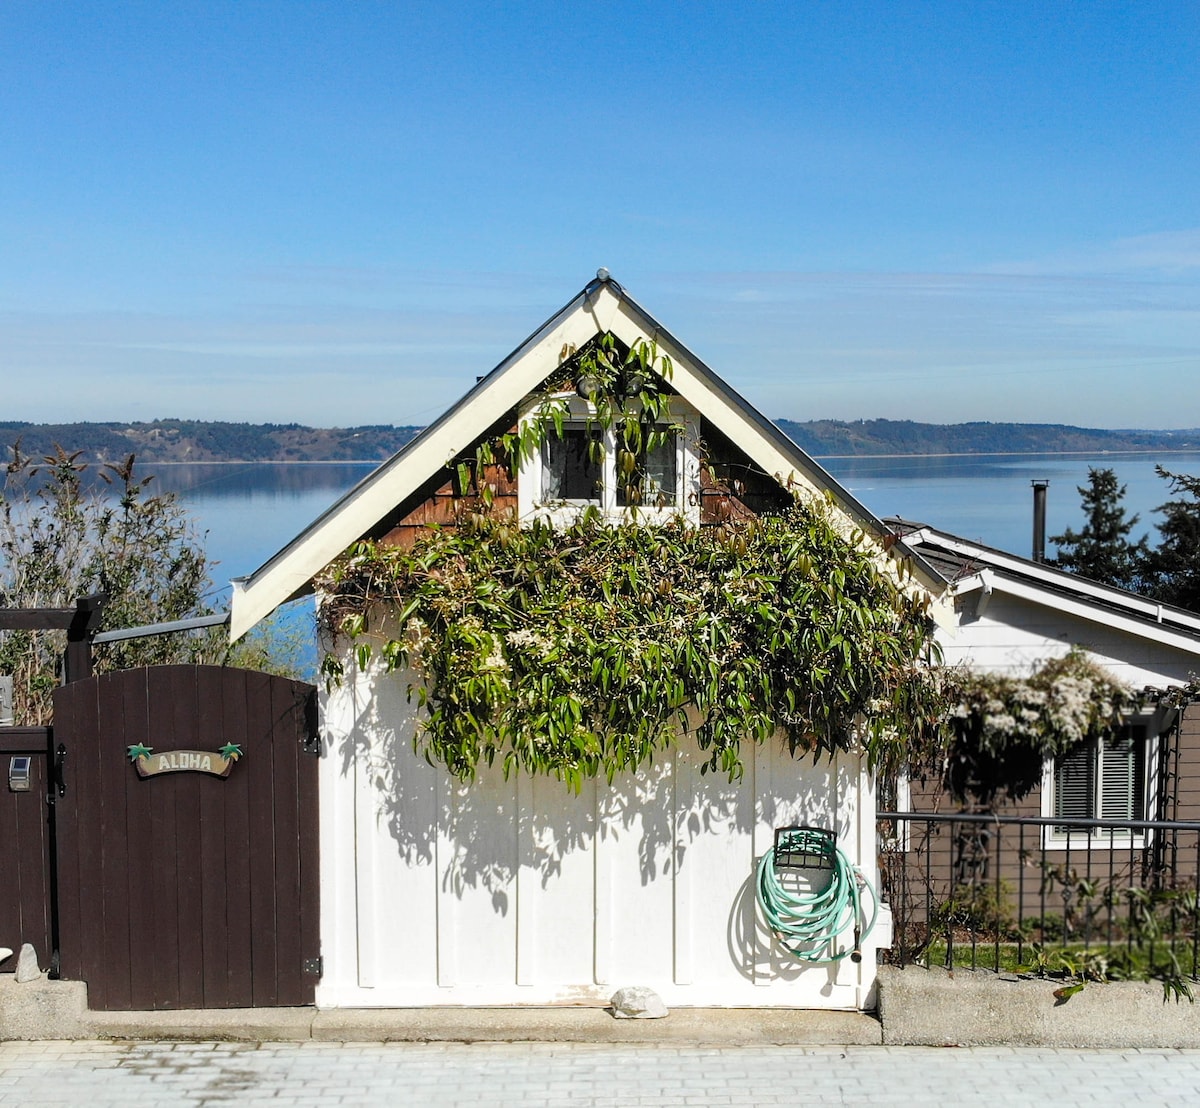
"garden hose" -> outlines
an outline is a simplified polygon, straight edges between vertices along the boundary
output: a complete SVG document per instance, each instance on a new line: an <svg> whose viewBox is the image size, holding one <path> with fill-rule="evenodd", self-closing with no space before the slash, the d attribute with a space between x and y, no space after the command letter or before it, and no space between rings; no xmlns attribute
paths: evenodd
<svg viewBox="0 0 1200 1108"><path fill-rule="evenodd" d="M876 892L857 867L853 866L828 834L807 828L789 830L792 844L824 859L820 869L828 869L830 880L824 888L806 893L795 892L783 886L775 862L775 846L764 854L757 868L757 897L767 924L793 957L805 962L836 962L848 956L856 963L862 961L861 944L874 927L878 913L878 898ZM839 951L834 948L838 936L853 924L853 946ZM872 906L871 917L865 924L860 886L867 890Z"/></svg>

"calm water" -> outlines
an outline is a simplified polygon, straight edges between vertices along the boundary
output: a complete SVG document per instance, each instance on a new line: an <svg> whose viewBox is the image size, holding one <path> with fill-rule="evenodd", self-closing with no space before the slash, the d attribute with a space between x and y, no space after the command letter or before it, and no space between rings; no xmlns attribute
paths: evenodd
<svg viewBox="0 0 1200 1108"><path fill-rule="evenodd" d="M1047 535L1083 525L1077 486L1085 484L1089 466L1112 468L1127 487L1126 511L1142 516L1136 535L1149 530L1154 543L1154 509L1170 497L1166 483L1153 474L1156 461L1177 472L1200 474L1200 453L1155 454L1032 455L952 457L824 458L821 463L875 514L917 520L1022 556L1030 555L1032 527L1032 479L1049 479ZM373 463L227 465L191 464L146 467L156 473L159 488L177 492L207 534L208 553L219 562L215 577L219 584L254 570L373 469ZM228 587L217 598L218 607L227 602Z"/></svg>

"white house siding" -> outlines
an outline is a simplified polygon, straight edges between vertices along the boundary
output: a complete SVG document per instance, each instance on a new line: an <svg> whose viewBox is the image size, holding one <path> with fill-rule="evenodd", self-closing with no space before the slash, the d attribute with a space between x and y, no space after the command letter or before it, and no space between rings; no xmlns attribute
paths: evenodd
<svg viewBox="0 0 1200 1108"><path fill-rule="evenodd" d="M756 861L771 844L775 826L806 823L835 828L843 851L875 881L873 793L860 757L844 756L834 764L792 759L783 744L774 743L748 758L744 778L731 785L723 774L700 774L697 750L688 741L635 776L589 784L575 797L559 781L483 770L474 784L462 785L412 752L415 707L407 702L403 674L352 676L325 698L322 779L322 934L324 973L316 999L320 1006L366 1006L603 1004L622 985L649 985L671 1006L788 1006L851 1009L872 1005L876 948L886 926L863 945L863 961L801 966L776 944L756 916L753 878Z"/></svg>
<svg viewBox="0 0 1200 1108"><path fill-rule="evenodd" d="M1051 657L1063 656L1074 644L1083 648L1110 673L1134 689L1186 681L1198 667L1196 654L1106 625L1101 619L1084 619L1045 603L1039 604L995 590L988 600L981 616L975 614L980 592L969 593L960 600L956 627L938 630L946 664L967 666L973 670L1027 676Z"/></svg>

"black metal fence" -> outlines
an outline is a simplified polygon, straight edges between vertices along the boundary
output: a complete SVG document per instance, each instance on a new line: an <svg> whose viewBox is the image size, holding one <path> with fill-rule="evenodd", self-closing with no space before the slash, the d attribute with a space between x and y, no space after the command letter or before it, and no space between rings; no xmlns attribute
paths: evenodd
<svg viewBox="0 0 1200 1108"><path fill-rule="evenodd" d="M1057 970L1076 978L1142 976L1196 980L1200 966L1200 913L1196 888L1200 865L1200 822L1086 820L962 813L879 812L881 896L892 908L894 933L889 962L1004 971L1044 972Z"/></svg>

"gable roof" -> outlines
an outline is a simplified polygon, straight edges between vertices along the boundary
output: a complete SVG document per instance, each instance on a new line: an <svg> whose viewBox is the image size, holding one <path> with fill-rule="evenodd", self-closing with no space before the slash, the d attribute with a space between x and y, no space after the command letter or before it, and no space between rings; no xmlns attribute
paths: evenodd
<svg viewBox="0 0 1200 1108"><path fill-rule="evenodd" d="M886 520L907 545L951 582L951 588L958 596L982 588L985 597L996 591L1049 607L1096 624L1200 656L1200 615L1115 587L1104 585L1048 565L1008 553L922 524L896 517Z"/></svg>
<svg viewBox="0 0 1200 1108"><path fill-rule="evenodd" d="M881 540L894 538L888 528L766 417L762 415L649 314L603 270L581 292L543 324L438 419L334 503L308 527L250 575L233 580L230 635L235 641L281 604L309 591L313 577L490 429L504 413L516 407L558 368L564 348L581 348L589 340L608 331L629 347L641 340L654 341L673 364L671 387L756 463L783 484L796 483L815 492L831 494L835 505L854 526ZM913 559L918 582L940 593L945 587L944 578L919 558Z"/></svg>

